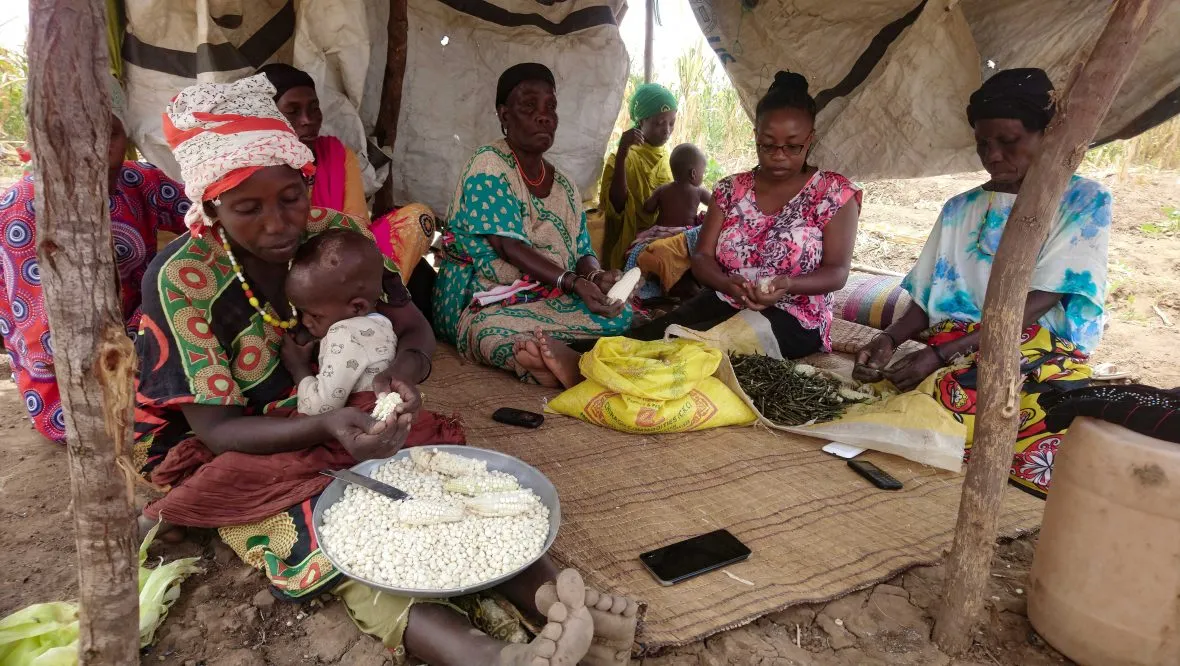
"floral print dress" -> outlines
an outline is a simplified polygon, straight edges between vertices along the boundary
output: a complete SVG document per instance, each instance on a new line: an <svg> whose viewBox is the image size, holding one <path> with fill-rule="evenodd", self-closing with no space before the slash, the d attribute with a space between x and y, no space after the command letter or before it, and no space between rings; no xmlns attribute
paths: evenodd
<svg viewBox="0 0 1180 666"><path fill-rule="evenodd" d="M34 427L48 439L62 443L65 438L65 420L54 370L54 353L36 253L37 238L33 175L29 173L0 196L0 314L0 333L12 362L13 375ZM113 247L118 273L123 316L129 335L134 335L139 325L142 277L157 251L157 231L183 234L186 230L183 218L191 205L180 186L151 164L130 161L123 164L109 198L109 205Z"/></svg>
<svg viewBox="0 0 1180 666"><path fill-rule="evenodd" d="M719 181L714 191L714 200L724 216L716 251L718 263L727 275L741 275L751 280L766 277L807 275L819 268L823 257L823 235L826 225L847 202L854 199L859 207L861 200L861 189L839 173L821 170L814 173L800 191L780 210L768 214L758 207L755 192L755 171L744 172ZM832 295L796 295L788 294L774 306L796 318L804 328L819 331L825 352L831 350L830 330L832 318ZM737 309L742 306L727 295L718 293L719 297Z"/></svg>
<svg viewBox="0 0 1180 666"><path fill-rule="evenodd" d="M1111 193L1097 182L1074 176L1061 202L1056 219L1037 258L1030 289L1063 295L1060 302L1021 335L1021 372L1025 379L1020 397L1020 421L1009 477L1012 484L1043 499L1049 490L1056 453L1066 431L1052 431L1046 423L1046 398L1087 386L1092 375L1085 359L1100 342L1105 314L1107 255L1112 206ZM901 284L928 316L930 329L921 335L929 344L942 345L974 332L980 323L990 269L1017 195L988 191L978 187L952 198L945 204L918 261ZM973 444L978 378L974 355L964 363L937 371L916 390L928 393L966 427L966 458Z"/></svg>

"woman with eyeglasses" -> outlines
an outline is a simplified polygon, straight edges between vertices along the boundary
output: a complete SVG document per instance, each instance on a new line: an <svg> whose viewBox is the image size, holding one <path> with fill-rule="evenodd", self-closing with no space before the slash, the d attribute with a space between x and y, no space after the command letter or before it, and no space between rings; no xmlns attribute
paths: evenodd
<svg viewBox="0 0 1180 666"><path fill-rule="evenodd" d="M675 324L704 331L748 309L759 312L768 319L783 357L798 358L830 349L831 294L844 286L849 273L861 200L861 190L844 176L807 165L807 156L813 141L817 107L803 75L781 71L756 107L755 132L759 164L755 169L722 179L717 185L692 260L693 276L706 288L666 316L631 331L626 337L643 340L661 339L667 326ZM579 343L572 348L539 333L524 345L530 357L536 353L560 384L569 387L581 380L578 362Z"/></svg>

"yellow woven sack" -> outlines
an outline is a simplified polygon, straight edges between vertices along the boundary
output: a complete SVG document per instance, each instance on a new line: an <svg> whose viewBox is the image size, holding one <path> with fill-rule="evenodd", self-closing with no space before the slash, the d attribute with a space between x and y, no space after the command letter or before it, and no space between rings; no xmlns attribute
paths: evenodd
<svg viewBox="0 0 1180 666"><path fill-rule="evenodd" d="M722 352L698 342L688 340L638 341L620 337L599 339L593 350L583 355L579 366L585 380L548 402L547 410L620 431L643 434L682 432L731 425L746 425L754 422L756 415L737 395L713 375L723 358Z"/></svg>

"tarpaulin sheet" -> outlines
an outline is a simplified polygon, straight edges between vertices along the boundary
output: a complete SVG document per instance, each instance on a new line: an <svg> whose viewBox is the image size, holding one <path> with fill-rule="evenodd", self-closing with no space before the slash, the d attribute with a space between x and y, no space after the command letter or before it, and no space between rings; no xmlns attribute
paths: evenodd
<svg viewBox="0 0 1180 666"><path fill-rule="evenodd" d="M424 201L443 214L456 186L459 175L476 148L502 136L494 106L496 81L502 71L519 62L539 62L553 69L557 85L559 125L555 145L546 157L574 180L585 199L595 197L606 145L623 99L629 60L614 19L624 0L571 1L545 6L530 0L500 0L490 3L455 0L411 0L409 7L410 35L393 175L395 199Z"/></svg>
<svg viewBox="0 0 1180 666"><path fill-rule="evenodd" d="M615 120L626 82L628 58L615 22L626 0L571 0L547 5L532 0L409 0L408 54L393 174L397 202L420 201L444 212L459 173L475 148L501 136L493 107L496 81L502 70L521 61L539 61L553 68L558 82L561 120L556 146L548 157L570 175L584 192L592 192L602 169L603 149ZM323 133L336 136L360 155L370 195L387 176L389 165L377 172L369 165L367 137L372 136L379 109L387 51L389 4L387 0L125 0L127 29L122 48L129 103L129 133L145 156L175 178L179 171L161 134L161 114L168 101L182 88L198 81L223 82L245 77L267 62L288 62L309 72L315 81L324 113Z"/></svg>
<svg viewBox="0 0 1180 666"><path fill-rule="evenodd" d="M812 163L861 179L918 177L978 169L973 136L964 116L968 98L984 78L1001 68L1043 67L1061 90L1081 56L1088 52L1104 24L1112 3L1108 0L861 0L853 3L816 0L689 0L697 20L749 112L780 69L807 75L820 109ZM1176 114L1180 101L1180 2L1171 2L1156 23L1098 134L1099 141L1133 136Z"/></svg>

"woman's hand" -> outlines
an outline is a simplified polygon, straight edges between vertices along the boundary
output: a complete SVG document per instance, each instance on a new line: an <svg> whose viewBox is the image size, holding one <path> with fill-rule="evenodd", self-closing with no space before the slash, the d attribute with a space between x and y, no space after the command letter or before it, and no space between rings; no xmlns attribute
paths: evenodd
<svg viewBox="0 0 1180 666"><path fill-rule="evenodd" d="M604 294L608 293L613 286L618 282L622 275L621 270L605 270L597 274L592 282L598 287L600 291Z"/></svg>
<svg viewBox="0 0 1180 666"><path fill-rule="evenodd" d="M747 299L747 286L750 282L737 273L726 277L725 287L721 291L740 303L744 303Z"/></svg>
<svg viewBox="0 0 1180 666"><path fill-rule="evenodd" d="M621 313L625 305L624 301L612 301L595 283L582 278L575 280L573 291L587 306L592 313L609 318L614 318Z"/></svg>
<svg viewBox="0 0 1180 666"><path fill-rule="evenodd" d="M619 155L624 155L634 146L643 144L646 140L642 131L636 127L623 133L621 137L617 151Z"/></svg>
<svg viewBox="0 0 1180 666"><path fill-rule="evenodd" d="M902 392L910 391L920 384L933 373L943 366L943 362L934 347L926 347L920 351L909 355L893 367L883 371L884 376L892 382Z"/></svg>
<svg viewBox="0 0 1180 666"><path fill-rule="evenodd" d="M783 275L770 281L768 291L764 291L758 282L746 282L746 304L748 308L760 310L773 306L788 295L790 286L790 279Z"/></svg>
<svg viewBox="0 0 1180 666"><path fill-rule="evenodd" d="M312 339L308 342L301 344L296 341L296 337L292 332L288 332L282 339L280 352L281 360L288 371L292 376L296 383L313 374L311 370L316 340Z"/></svg>
<svg viewBox="0 0 1180 666"><path fill-rule="evenodd" d="M855 360L856 364L874 370L882 370L892 358L896 350L892 337L884 331L876 335L873 339L858 352Z"/></svg>
<svg viewBox="0 0 1180 666"><path fill-rule="evenodd" d="M391 457L403 447L409 433L413 414L402 412L394 412L383 422L375 421L371 416L360 410L353 407L345 407L325 414L325 427L334 439L338 442L358 461Z"/></svg>

